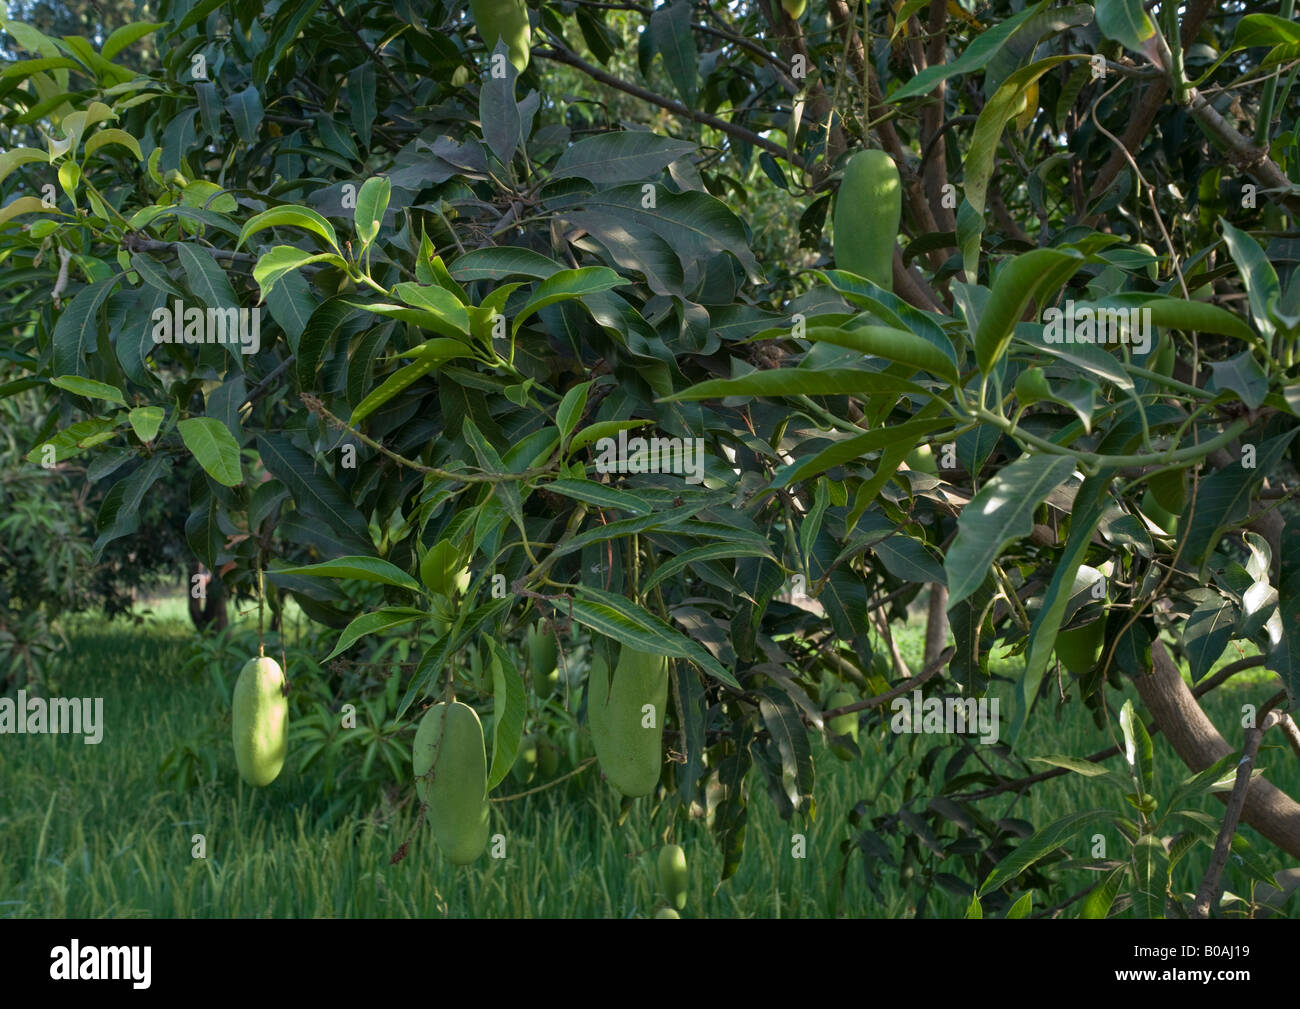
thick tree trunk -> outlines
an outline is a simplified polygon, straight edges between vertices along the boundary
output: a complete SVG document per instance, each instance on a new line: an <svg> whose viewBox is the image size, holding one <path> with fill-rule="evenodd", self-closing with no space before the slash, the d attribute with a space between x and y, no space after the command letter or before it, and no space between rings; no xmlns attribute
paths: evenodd
<svg viewBox="0 0 1300 1009"><path fill-rule="evenodd" d="M946 647L949 631L949 624L946 614L948 595L946 586L935 582L930 589L923 665L929 666Z"/></svg>
<svg viewBox="0 0 1300 1009"><path fill-rule="evenodd" d="M1228 743L1205 714L1188 688L1162 642L1158 641L1152 645L1153 670L1150 675L1137 677L1135 684L1143 701L1179 756L1191 770L1199 772L1237 749ZM1300 804L1260 776L1252 782L1247 793L1242 819L1291 856L1300 858ZM1219 792L1219 798L1226 802L1228 794Z"/></svg>
<svg viewBox="0 0 1300 1009"><path fill-rule="evenodd" d="M193 562L189 569L186 585L188 600L189 615L197 630L202 631L210 627L219 631L228 627L228 617L223 582L218 578L212 577L205 567L197 562ZM197 598L193 595L194 578L197 574L205 579L206 600Z"/></svg>

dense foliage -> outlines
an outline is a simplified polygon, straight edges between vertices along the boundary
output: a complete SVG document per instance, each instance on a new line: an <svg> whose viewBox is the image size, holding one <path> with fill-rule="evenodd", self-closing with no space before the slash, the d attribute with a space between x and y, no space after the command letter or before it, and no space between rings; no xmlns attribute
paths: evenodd
<svg viewBox="0 0 1300 1009"><path fill-rule="evenodd" d="M94 552L137 530L153 497L183 487L187 546L230 590L279 610L286 596L339 635L329 660L400 638L416 651L388 692L395 724L452 694L493 715L488 751L494 784L514 765L528 706L524 637L537 622L558 641L563 684L580 688L594 656L630 646L673 658L660 797L711 824L730 876L744 853L746 806L760 788L799 832L817 818L809 735L836 719L832 742L850 759L890 759L896 747L926 753L901 809L858 808L845 848L971 899L972 913L1006 913L1029 888L1051 895L1062 842L1104 828L1117 843L1083 912L1190 910L1174 867L1191 844L1214 845L1219 824L1182 804L1231 776L1237 755L1218 753L1184 789L1157 788L1149 731L1122 687L1131 678L1154 715L1170 651L1202 682L1230 646L1277 674L1284 709L1300 675L1300 524L1290 516L1300 410L1296 70L1300 31L1289 17L1223 2L1144 10L1139 0L1087 4L813 3L797 23L778 5L544 3L534 7L527 69L484 49L464 3L179 0L140 22L88 23L74 35L40 31L43 6L5 23L11 59L0 74L0 262L5 270L3 395L42 390L47 413L24 451L32 474L83 464L103 487ZM1117 804L1028 829L998 804L1045 766L1014 748L1025 721L1082 703L1128 755L1121 771L1075 755L1043 755L1059 769L1114 777ZM830 209L847 156L869 146L890 154L902 180L902 232L889 279L834 269ZM995 733L901 731L892 698L986 699L994 648L1024 655ZM889 628L926 606L931 624L924 670L907 670ZM1300 843L1247 809L1247 820L1293 855ZM1064 656L1057 633L1084 632L1093 644ZM1134 324L1109 343L1087 339L1122 316ZM931 869L957 855L962 875Z"/></svg>

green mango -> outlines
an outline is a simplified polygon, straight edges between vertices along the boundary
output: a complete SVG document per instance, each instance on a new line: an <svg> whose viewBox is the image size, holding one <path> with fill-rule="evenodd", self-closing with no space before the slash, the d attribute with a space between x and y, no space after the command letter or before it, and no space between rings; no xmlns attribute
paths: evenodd
<svg viewBox="0 0 1300 1009"><path fill-rule="evenodd" d="M828 728L831 733L849 737L856 745L859 737L859 715L855 712L834 717L828 721ZM847 691L841 690L832 694L826 701L827 710L853 703L857 698ZM854 753L845 747L832 743L831 750L839 758L846 761L854 759Z"/></svg>
<svg viewBox="0 0 1300 1009"><path fill-rule="evenodd" d="M665 907L658 910L653 917L656 919L680 919L680 915L674 909Z"/></svg>
<svg viewBox="0 0 1300 1009"><path fill-rule="evenodd" d="M806 8L807 0L781 0L782 7L789 17L793 20L798 20L803 14Z"/></svg>
<svg viewBox="0 0 1300 1009"><path fill-rule="evenodd" d="M679 910L685 907L687 899L688 876L687 865L684 851L679 845L671 844L663 847L660 851L657 862L658 876L661 890L672 906Z"/></svg>
<svg viewBox="0 0 1300 1009"><path fill-rule="evenodd" d="M914 449L904 458L909 469L931 475L938 475L938 469L931 446L927 443L921 445Z"/></svg>
<svg viewBox="0 0 1300 1009"><path fill-rule="evenodd" d="M1161 506L1152 490L1148 488L1143 497L1141 504L1141 511L1157 526L1167 534L1171 536L1177 533L1180 518Z"/></svg>
<svg viewBox="0 0 1300 1009"><path fill-rule="evenodd" d="M489 53L494 50L499 39L504 38L509 54L510 61L521 74L529 64L531 30L527 7L523 0L470 0L471 17Z"/></svg>
<svg viewBox="0 0 1300 1009"><path fill-rule="evenodd" d="M606 662L597 655L592 664L588 688L588 721L597 758L606 777L627 797L650 795L659 779L662 763L662 734L667 701L668 661L666 657L625 647L621 651L611 680ZM653 727L644 727L643 722L652 716ZM649 704L651 711L642 711Z"/></svg>
<svg viewBox="0 0 1300 1009"><path fill-rule="evenodd" d="M557 687L559 679L557 665L558 654L555 638L545 630L545 625L534 625L529 627L526 637L526 642L530 680L536 694L543 698L548 697Z"/></svg>
<svg viewBox="0 0 1300 1009"><path fill-rule="evenodd" d="M538 768L539 758L539 752L537 740L533 734L522 737L516 760L512 768L512 775L517 783L521 785L527 785L532 781Z"/></svg>
<svg viewBox="0 0 1300 1009"><path fill-rule="evenodd" d="M1089 672L1097 663L1103 643L1105 623L1101 618L1087 625L1059 632L1055 642L1057 657L1068 670L1077 675L1083 675Z"/></svg>
<svg viewBox="0 0 1300 1009"><path fill-rule="evenodd" d="M255 787L267 786L279 775L287 754L289 718L288 701L283 690L285 677L278 663L267 656L249 660L241 669L232 695L232 734L238 771L244 781Z"/></svg>
<svg viewBox="0 0 1300 1009"><path fill-rule="evenodd" d="M438 848L454 864L468 864L476 860L486 847L489 839L489 805L487 799L487 763L483 729L477 713L462 702L439 702L428 709L417 730L412 758L418 796L427 806L427 814Z"/></svg>
<svg viewBox="0 0 1300 1009"><path fill-rule="evenodd" d="M833 247L836 267L864 277L887 291L892 291L892 264L901 220L902 190L900 175L892 158L885 151L871 149L857 152L849 160L835 201Z"/></svg>

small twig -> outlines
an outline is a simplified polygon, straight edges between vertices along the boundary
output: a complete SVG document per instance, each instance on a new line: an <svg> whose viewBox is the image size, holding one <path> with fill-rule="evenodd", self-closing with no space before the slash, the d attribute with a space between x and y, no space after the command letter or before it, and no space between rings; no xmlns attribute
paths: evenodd
<svg viewBox="0 0 1300 1009"><path fill-rule="evenodd" d="M489 801L497 803L507 802L546 790L559 784L565 780L580 773L595 762L597 758L593 757L585 761L572 771L544 785L508 796L494 797Z"/></svg>
<svg viewBox="0 0 1300 1009"><path fill-rule="evenodd" d="M824 721L846 714L876 707L886 703L912 690L920 687L942 669L955 655L956 648L950 645L919 673L883 694L822 712L821 716Z"/></svg>
<svg viewBox="0 0 1300 1009"><path fill-rule="evenodd" d="M1258 727L1247 729L1243 756L1237 767L1237 774L1211 860L1200 885L1191 914L1193 918L1208 919L1212 908L1218 901L1222 874L1228 859L1232 839L1243 811L1257 754L1265 731L1280 720L1281 715L1271 709L1287 696L1284 690L1270 700L1261 711L1263 716Z"/></svg>

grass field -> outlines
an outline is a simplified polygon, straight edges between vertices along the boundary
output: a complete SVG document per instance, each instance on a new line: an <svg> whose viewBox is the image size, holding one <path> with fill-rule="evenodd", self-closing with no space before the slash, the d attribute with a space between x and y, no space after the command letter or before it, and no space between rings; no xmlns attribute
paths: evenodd
<svg viewBox="0 0 1300 1009"><path fill-rule="evenodd" d="M211 736L223 705L211 681L181 670L195 639L179 604L159 607L143 627L83 619L69 626L72 649L57 675L64 696L103 696L106 727L102 743L93 746L69 736L0 736L0 916L296 916L629 917L651 915L658 905L652 874L656 850L669 828L687 851L691 881L686 917L906 916L914 913L921 875L905 891L895 871L853 855L846 868L840 844L852 835L846 817L854 803L865 800L872 816L898 808L905 775L885 773L900 753L913 763L935 740L919 736L890 740L885 732L863 740L866 758L850 765L815 747L817 822L796 825L779 820L756 771L752 774L745 857L736 876L716 887L720 855L701 821L672 823L677 808L638 800L622 824L615 792L591 769L550 790L493 806L494 830L506 836L506 856L459 869L437 856L427 826L412 836L408 857L394 865L389 858L412 833L414 804L403 799L353 813L330 803L311 775L297 775L292 757L278 781L257 791L237 780L227 734ZM1090 779L1069 775L1041 784L1020 801L1002 796L983 805L987 815L1024 818L1039 827L1075 809L1116 805L1117 795ZM1111 743L1076 704L1059 721L1050 711L1039 711L1019 752L1087 754ZM184 740L212 738L214 776L185 789L158 774L166 755ZM1242 675L1205 699L1206 710L1231 740L1243 701L1261 703L1269 691L1258 672ZM1272 748L1260 760L1273 782L1300 795L1300 770L1289 752ZM1167 794L1186 774L1167 744L1156 736L1157 796ZM1209 854L1202 847L1179 865L1177 888L1193 890ZM959 916L966 902L936 888L926 913ZM1271 868L1286 867L1280 856L1249 830L1245 831ZM920 636L903 629L899 638L908 661L915 660ZM791 834L806 834L807 858L791 858ZM1091 883L1089 872L1070 870L1067 893ZM1245 875L1231 865L1226 880L1228 890L1248 887ZM1108 828L1109 857L1124 857L1119 835ZM1218 818L1223 807L1207 796L1197 805ZM206 838L207 858L191 855L197 833ZM882 883L882 899L865 884L868 870ZM1087 839L1079 838L1073 857L1089 858ZM496 795L517 791L508 778ZM961 862L950 858L946 871L961 872Z"/></svg>

